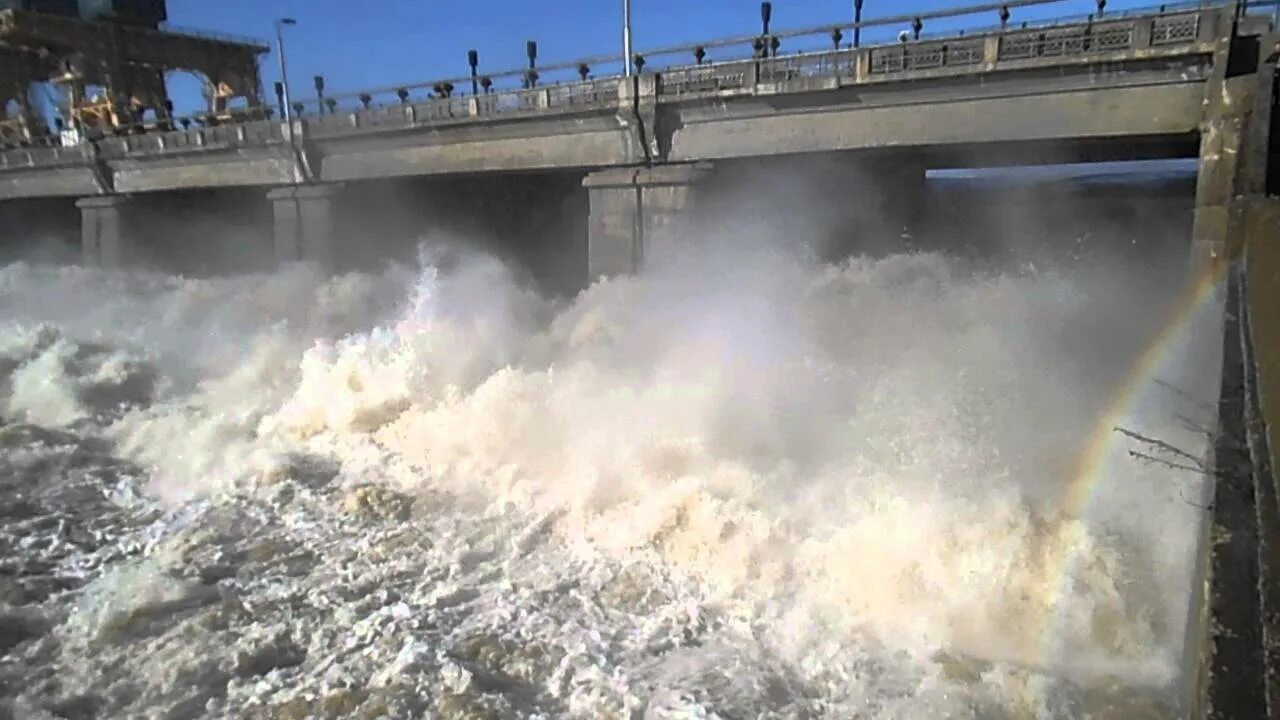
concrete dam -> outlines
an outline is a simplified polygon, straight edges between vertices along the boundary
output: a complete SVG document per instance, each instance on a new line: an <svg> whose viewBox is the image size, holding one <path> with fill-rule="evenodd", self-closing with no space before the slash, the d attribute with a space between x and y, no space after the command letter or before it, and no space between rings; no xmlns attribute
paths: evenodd
<svg viewBox="0 0 1280 720"><path fill-rule="evenodd" d="M18 4L0 11L0 473L13 512L1 511L0 645L0 716L113 717L161 709L182 717L677 717L695 711L767 717L1280 717L1276 664L1280 498L1275 472L1280 404L1280 35L1273 4L1212 1L1023 22L1026 0L776 31L765 8L761 33L652 50L618 56L540 64L532 42L526 68L469 75L333 94L317 76L313 98L263 92L259 41L168 29L152 14L91 19ZM1042 166L1170 167L1145 181L1001 179ZM195 71L206 80L208 109L180 118L169 99L163 69ZM30 82L51 83L66 94L56 119L31 102ZM895 41L869 33L905 27Z"/></svg>

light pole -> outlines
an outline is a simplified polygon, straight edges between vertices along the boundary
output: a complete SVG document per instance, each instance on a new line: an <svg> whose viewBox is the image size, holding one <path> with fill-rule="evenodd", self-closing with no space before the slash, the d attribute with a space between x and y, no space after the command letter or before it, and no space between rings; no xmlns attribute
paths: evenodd
<svg viewBox="0 0 1280 720"><path fill-rule="evenodd" d="M631 0L623 0L624 8L623 44L624 48L624 76L631 77L633 73L632 66L632 43L631 20Z"/></svg>
<svg viewBox="0 0 1280 720"><path fill-rule="evenodd" d="M854 25L853 46L856 48L860 46L862 16L864 0L854 0Z"/></svg>
<svg viewBox="0 0 1280 720"><path fill-rule="evenodd" d="M296 144L294 138L293 122L286 65L286 56L283 33L283 27L298 24L294 18L284 17L276 20L275 27L277 38L278 55L280 68L284 117L286 124L286 137L291 149L296 152Z"/></svg>

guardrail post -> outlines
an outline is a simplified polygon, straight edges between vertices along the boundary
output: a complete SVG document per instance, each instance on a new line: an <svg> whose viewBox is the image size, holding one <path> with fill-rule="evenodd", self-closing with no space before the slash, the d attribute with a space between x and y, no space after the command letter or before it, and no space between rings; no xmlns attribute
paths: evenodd
<svg viewBox="0 0 1280 720"><path fill-rule="evenodd" d="M1233 18L1229 14L1229 10L1200 9L1198 13L1197 34L1197 42L1204 43L1212 43L1221 33L1219 27L1224 24L1229 24L1233 22Z"/></svg>
<svg viewBox="0 0 1280 720"><path fill-rule="evenodd" d="M1002 35L991 35L984 38L983 53L983 59L986 69L991 69L998 63L1002 38Z"/></svg>
<svg viewBox="0 0 1280 720"><path fill-rule="evenodd" d="M871 74L871 51L868 49L859 49L855 51L854 76L855 82L861 83L867 81Z"/></svg>
<svg viewBox="0 0 1280 720"><path fill-rule="evenodd" d="M1150 18L1138 18L1133 21L1133 27L1132 48L1136 50L1151 48L1152 44L1153 25L1154 21Z"/></svg>

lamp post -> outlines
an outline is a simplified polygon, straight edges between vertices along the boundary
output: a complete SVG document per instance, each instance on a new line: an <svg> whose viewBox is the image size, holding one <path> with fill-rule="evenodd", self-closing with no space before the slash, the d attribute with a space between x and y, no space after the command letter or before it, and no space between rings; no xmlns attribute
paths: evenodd
<svg viewBox="0 0 1280 720"><path fill-rule="evenodd" d="M631 0L623 0L624 10L623 44L624 66L624 76L631 77L633 73L632 64L632 34L631 11Z"/></svg>
<svg viewBox="0 0 1280 720"><path fill-rule="evenodd" d="M281 82L284 117L286 124L286 136L291 149L296 152L296 146L294 135L292 109L290 101L286 64L286 55L283 34L283 27L297 25L296 19L286 17L275 20L275 28L277 37Z"/></svg>
<svg viewBox="0 0 1280 720"><path fill-rule="evenodd" d="M478 74L478 52L475 48L468 51L468 59L473 96L479 95Z"/></svg>
<svg viewBox="0 0 1280 720"><path fill-rule="evenodd" d="M855 48L860 46L862 14L863 12L864 0L854 0L854 28L853 45Z"/></svg>

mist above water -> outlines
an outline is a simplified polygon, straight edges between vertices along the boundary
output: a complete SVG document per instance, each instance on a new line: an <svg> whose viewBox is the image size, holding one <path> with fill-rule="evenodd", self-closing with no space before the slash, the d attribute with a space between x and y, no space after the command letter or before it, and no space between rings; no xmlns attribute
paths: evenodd
<svg viewBox="0 0 1280 720"><path fill-rule="evenodd" d="M8 374L0 405L4 420L101 433L150 474L150 490L173 505L268 484L304 455L338 462L343 484L374 482L411 494L439 494L517 534L530 523L551 533L569 568L596 561L644 564L674 575L723 620L720 634L784 665L833 718L867 706L908 717L1000 707L1008 713L1056 715L1056 682L1137 687L1161 697L1178 682L1199 509L1185 501L1200 480L1139 462L1086 517L1066 517L1057 503L1085 442L1135 357L1154 338L1183 279L1175 271L1084 261L1069 267L1005 267L926 253L821 264L780 242L702 237L641 276L603 280L566 303L547 301L514 281L512 271L485 255L324 280L303 266L271 275L200 281L15 264L0 270L0 370ZM715 661L712 647L695 659L674 651L661 672L692 685ZM1142 431L1185 442L1195 440L1173 415L1140 418ZM708 687L698 691L728 706L733 691Z"/></svg>

